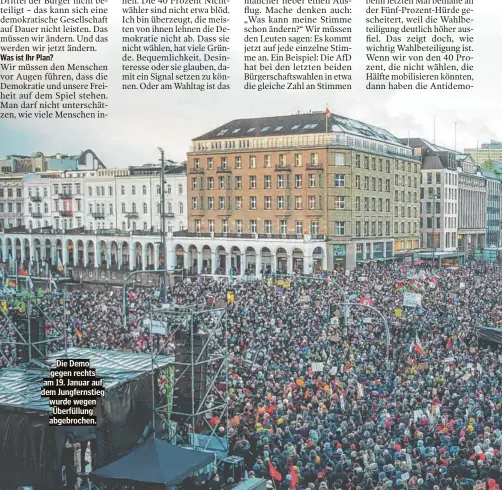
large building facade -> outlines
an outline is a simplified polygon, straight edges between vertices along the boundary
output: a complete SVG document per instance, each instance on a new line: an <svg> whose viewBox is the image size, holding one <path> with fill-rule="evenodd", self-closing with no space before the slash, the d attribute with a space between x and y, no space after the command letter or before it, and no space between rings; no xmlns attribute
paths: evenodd
<svg viewBox="0 0 503 490"><path fill-rule="evenodd" d="M497 174L492 170L485 167L481 167L482 174L487 180L487 195L486 210L487 214L486 235L486 246L493 248L501 248L501 230L502 224L501 207L502 189L501 174Z"/></svg>
<svg viewBox="0 0 503 490"><path fill-rule="evenodd" d="M0 174L0 230L19 227L23 226L23 211L24 207L22 175L8 174Z"/></svg>
<svg viewBox="0 0 503 490"><path fill-rule="evenodd" d="M358 262L390 259L419 248L419 205L420 161L412 156L411 149L385 130L346 118L322 112L265 118L234 120L193 140L187 161L188 183L189 233L176 237L179 256L189 251L188 264L199 271L225 272L232 267L240 273L251 271L309 272L337 267L354 268Z"/></svg>
<svg viewBox="0 0 503 490"><path fill-rule="evenodd" d="M464 252L485 246L486 222L486 201L487 195L486 180L473 160L469 155L456 152L419 138L407 138L407 142L413 148L414 154L422 159L421 182L421 216L420 227L422 251L436 253Z"/></svg>
<svg viewBox="0 0 503 490"><path fill-rule="evenodd" d="M90 232L100 230L141 231L145 233L152 232L159 232L161 228L161 190L159 165L85 171L46 172L27 174L23 177L24 203L24 224L28 230L50 227L54 230L69 230L81 227ZM183 230L187 228L186 205L186 182L185 167L180 166L166 168L165 177L165 218L167 231Z"/></svg>
<svg viewBox="0 0 503 490"><path fill-rule="evenodd" d="M56 264L60 262L66 266L101 266L132 269L145 267L152 268L159 266L162 219L168 235L172 237L174 231L186 230L187 226L186 170L184 165L165 166L164 206L165 211L163 216L160 174L160 165L145 165L134 167L115 169L97 168L93 170L46 171L22 175L12 174L0 175L0 219L4 224L0 238L0 250L1 260L5 261L12 257L23 263L27 262ZM19 217L11 216L11 210L19 211ZM2 197L2 191L6 199L4 204Z"/></svg>

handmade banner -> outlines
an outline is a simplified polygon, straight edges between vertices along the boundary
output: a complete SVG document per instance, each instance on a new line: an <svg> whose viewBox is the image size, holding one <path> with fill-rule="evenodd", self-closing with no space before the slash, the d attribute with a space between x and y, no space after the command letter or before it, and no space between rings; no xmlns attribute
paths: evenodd
<svg viewBox="0 0 503 490"><path fill-rule="evenodd" d="M404 292L403 302L403 306L408 307L414 307L421 306L422 296L421 294L416 293Z"/></svg>

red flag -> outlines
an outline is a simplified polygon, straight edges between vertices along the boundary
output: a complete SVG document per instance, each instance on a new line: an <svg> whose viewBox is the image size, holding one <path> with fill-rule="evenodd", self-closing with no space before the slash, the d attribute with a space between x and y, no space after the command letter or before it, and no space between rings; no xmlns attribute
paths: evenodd
<svg viewBox="0 0 503 490"><path fill-rule="evenodd" d="M28 275L26 271L25 272L24 268L20 267L18 269L18 273L20 276L27 277Z"/></svg>
<svg viewBox="0 0 503 490"><path fill-rule="evenodd" d="M290 487L291 488L295 489L299 481L297 474L293 467L294 466L290 467L290 474L291 478Z"/></svg>
<svg viewBox="0 0 503 490"><path fill-rule="evenodd" d="M446 350L452 349L453 345L452 337L449 337L446 345Z"/></svg>
<svg viewBox="0 0 503 490"><path fill-rule="evenodd" d="M270 459L268 463L269 465L269 470L270 476L274 479L278 481L280 481L282 480L282 476L279 472L272 464L271 460Z"/></svg>
<svg viewBox="0 0 503 490"><path fill-rule="evenodd" d="M326 107L326 116L327 118L331 116L331 113L328 107Z"/></svg>
<svg viewBox="0 0 503 490"><path fill-rule="evenodd" d="M372 298L368 297L361 297L359 301L359 303L365 305L370 306L374 306L374 302L373 302Z"/></svg>

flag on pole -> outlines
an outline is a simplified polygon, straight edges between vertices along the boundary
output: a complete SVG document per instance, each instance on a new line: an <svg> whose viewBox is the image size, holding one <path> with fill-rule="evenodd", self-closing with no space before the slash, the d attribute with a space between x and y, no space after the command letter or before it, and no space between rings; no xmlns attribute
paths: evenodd
<svg viewBox="0 0 503 490"><path fill-rule="evenodd" d="M411 345L409 349L410 354L414 351L418 354L422 356L424 356L425 352L423 347L416 332L415 340L411 343Z"/></svg>
<svg viewBox="0 0 503 490"><path fill-rule="evenodd" d="M76 327L75 330L75 332L78 338L82 340L83 334L80 328L78 327Z"/></svg>
<svg viewBox="0 0 503 490"><path fill-rule="evenodd" d="M282 480L282 476L280 472L274 467L270 459L268 462L270 476L275 480L280 481Z"/></svg>
<svg viewBox="0 0 503 490"><path fill-rule="evenodd" d="M27 277L28 275L28 274L24 268L20 266L19 266L18 270L18 274L23 277Z"/></svg>
<svg viewBox="0 0 503 490"><path fill-rule="evenodd" d="M331 117L331 113L327 104L325 112L326 116L326 133L328 133L329 124L329 120Z"/></svg>
<svg viewBox="0 0 503 490"><path fill-rule="evenodd" d="M58 257L58 263L57 268L58 272L62 272L64 268L63 265L62 261L60 257Z"/></svg>
<svg viewBox="0 0 503 490"><path fill-rule="evenodd" d="M9 279L7 279L6 282L6 287L9 287L16 288L16 284L15 280Z"/></svg>

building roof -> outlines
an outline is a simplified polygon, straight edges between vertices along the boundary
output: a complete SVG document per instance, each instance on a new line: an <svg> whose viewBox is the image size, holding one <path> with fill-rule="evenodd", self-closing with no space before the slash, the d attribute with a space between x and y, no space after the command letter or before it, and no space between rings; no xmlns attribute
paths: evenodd
<svg viewBox="0 0 503 490"><path fill-rule="evenodd" d="M139 166L130 166L129 169L131 175L155 175L160 174L161 168L161 164L146 164ZM184 175L186 172L186 164L165 164L165 168L164 170L166 175Z"/></svg>
<svg viewBox="0 0 503 490"><path fill-rule="evenodd" d="M0 371L0 406L7 408L19 408L50 412L49 399L41 397L41 390L44 378L49 377L50 368L55 366L57 359L65 358L77 360L89 360L91 368L96 369L96 376L102 378L105 389L110 389L135 378L147 372L151 372L152 362L151 355L121 352L117 351L73 347L63 351L52 353L47 357L31 363L4 369ZM158 356L155 363L159 367L166 366L174 362L174 357Z"/></svg>
<svg viewBox="0 0 503 490"><path fill-rule="evenodd" d="M448 150L426 140L422 138L399 138L403 145L404 144L413 148L425 148L433 152L453 151L452 150Z"/></svg>
<svg viewBox="0 0 503 490"><path fill-rule="evenodd" d="M479 167L483 175L489 178L493 178L500 181L502 180L502 163L494 160L487 160ZM491 172L495 177L489 176Z"/></svg>
<svg viewBox="0 0 503 490"><path fill-rule="evenodd" d="M444 169L444 165L442 164L441 159L436 155L434 154L426 156L423 160L422 169L425 170L437 170Z"/></svg>
<svg viewBox="0 0 503 490"><path fill-rule="evenodd" d="M243 119L236 119L218 127L192 140L194 141L250 137L262 137L288 135L317 134L327 132L327 116L325 111L307 113L267 117ZM405 146L400 140L386 130L372 125L331 113L328 119L328 132L342 132L362 137L366 137L388 143Z"/></svg>
<svg viewBox="0 0 503 490"><path fill-rule="evenodd" d="M481 172L484 177L496 180L499 180L493 170L481 166L480 169Z"/></svg>

